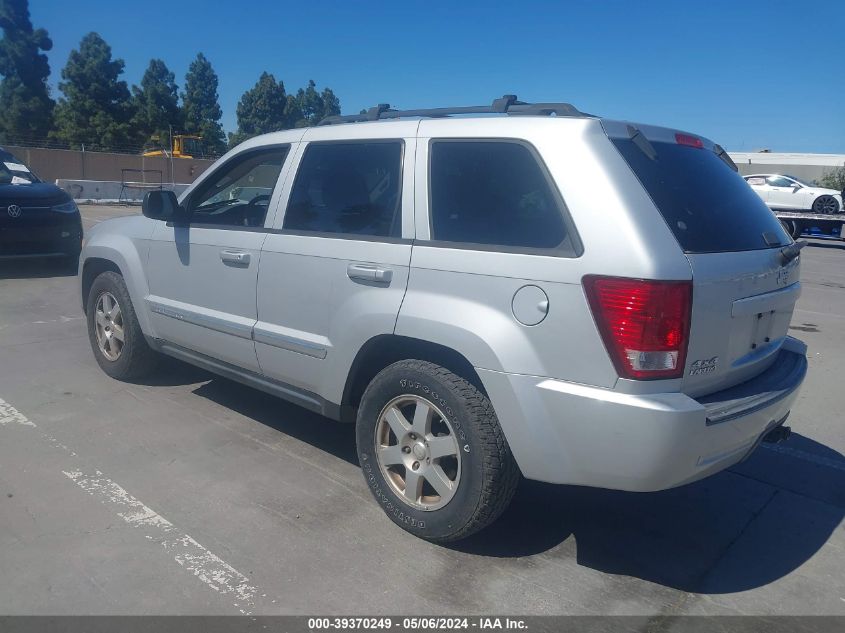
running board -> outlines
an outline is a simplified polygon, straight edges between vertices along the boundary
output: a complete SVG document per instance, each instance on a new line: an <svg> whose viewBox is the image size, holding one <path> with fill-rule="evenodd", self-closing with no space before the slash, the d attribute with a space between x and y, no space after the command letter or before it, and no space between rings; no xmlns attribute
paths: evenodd
<svg viewBox="0 0 845 633"><path fill-rule="evenodd" d="M228 379L233 380L275 396L314 412L337 421L341 419L341 409L339 405L328 401L316 394L267 377L165 341L157 340L155 347L160 352Z"/></svg>

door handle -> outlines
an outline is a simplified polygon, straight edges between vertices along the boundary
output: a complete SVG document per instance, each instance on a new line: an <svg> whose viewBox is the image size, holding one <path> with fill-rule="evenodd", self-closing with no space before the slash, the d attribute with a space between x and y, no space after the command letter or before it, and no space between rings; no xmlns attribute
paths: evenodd
<svg viewBox="0 0 845 633"><path fill-rule="evenodd" d="M249 253L245 252L224 250L220 252L220 257L223 262L240 265L249 265L251 257Z"/></svg>
<svg viewBox="0 0 845 633"><path fill-rule="evenodd" d="M367 281L385 284L389 284L392 279L392 271L391 269L372 264L350 263L347 267L347 275L350 279L355 280Z"/></svg>

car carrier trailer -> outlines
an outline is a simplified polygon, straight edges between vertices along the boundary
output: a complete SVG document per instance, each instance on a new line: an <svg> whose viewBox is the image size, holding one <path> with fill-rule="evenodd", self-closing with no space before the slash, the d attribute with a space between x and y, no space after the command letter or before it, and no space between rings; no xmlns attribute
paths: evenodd
<svg viewBox="0 0 845 633"><path fill-rule="evenodd" d="M801 235L803 231L814 226L826 231L831 231L838 230L841 239L845 239L845 234L843 228L845 224L845 213L829 214L821 214L810 212L805 212L794 210L789 211L773 209L773 212L781 222L787 232L797 239Z"/></svg>

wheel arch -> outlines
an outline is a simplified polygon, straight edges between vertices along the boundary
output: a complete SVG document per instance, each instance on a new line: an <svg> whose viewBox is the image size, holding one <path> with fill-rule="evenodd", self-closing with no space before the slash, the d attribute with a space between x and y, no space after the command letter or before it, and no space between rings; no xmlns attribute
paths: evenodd
<svg viewBox="0 0 845 633"><path fill-rule="evenodd" d="M361 347L351 365L342 395L341 420L354 422L354 413L369 382L384 368L401 360L414 359L428 361L439 365L464 378L486 395L486 390L475 368L463 354L446 346L421 339L393 334L383 334L371 338Z"/></svg>
<svg viewBox="0 0 845 633"><path fill-rule="evenodd" d="M89 293L95 279L101 274L109 271L117 273L123 276L123 273L118 265L112 260L100 257L91 257L86 259L83 265L81 279L81 296L83 313L87 314L87 301Z"/></svg>
<svg viewBox="0 0 845 633"><path fill-rule="evenodd" d="M80 279L80 292L84 312L85 310L91 285L98 275L109 270L121 275L127 288L140 325L143 332L150 336L154 335L149 319L145 301L149 292L140 254L130 238L120 236L115 244L97 243L96 236L83 249Z"/></svg>

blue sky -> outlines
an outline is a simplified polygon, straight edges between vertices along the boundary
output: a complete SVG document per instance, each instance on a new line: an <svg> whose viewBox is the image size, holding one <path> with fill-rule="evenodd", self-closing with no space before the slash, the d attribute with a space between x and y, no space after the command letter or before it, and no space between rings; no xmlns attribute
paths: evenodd
<svg viewBox="0 0 845 633"><path fill-rule="evenodd" d="M219 75L224 129L234 131L236 102L265 69L293 91L311 79L336 91L346 114L383 101L398 107L428 107L487 103L508 92L528 101L569 101L582 110L606 116L678 127L703 134L736 152L766 147L778 151L845 153L845 77L841 74L845 38L845 0L765 2L755 0L657 1L619 0L532 2L333 2L146 0L131 3L118 0L29 0L33 23L48 30L55 44L50 56L53 92L70 51L88 31L98 31L126 63L125 80L137 84L151 57L163 58L181 85L188 66L198 51L204 52Z"/></svg>

